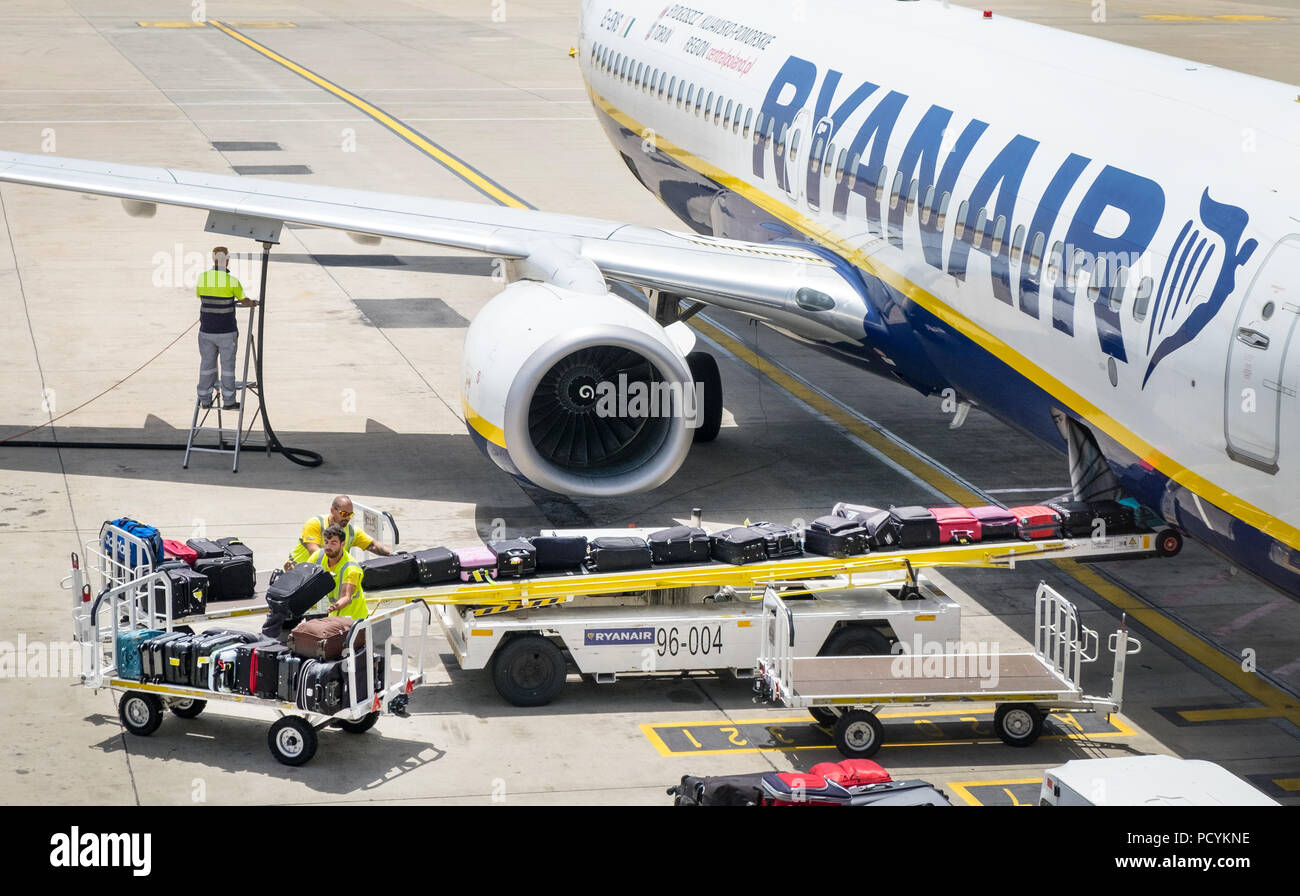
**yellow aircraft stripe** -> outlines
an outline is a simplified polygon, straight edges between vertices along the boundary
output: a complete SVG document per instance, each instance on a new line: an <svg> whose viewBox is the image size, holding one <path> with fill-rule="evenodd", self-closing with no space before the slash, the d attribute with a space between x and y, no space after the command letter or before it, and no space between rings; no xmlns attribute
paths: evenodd
<svg viewBox="0 0 1300 896"><path fill-rule="evenodd" d="M745 181L697 157L654 133L655 146L681 163L734 192L795 229L832 248L848 260L898 291L1074 409L1086 422L1099 428L1166 476L1271 536L1300 551L1300 529L1263 511L1205 479L1149 445L1091 403L973 321L952 309L927 291L845 241L843 237L799 213ZM653 132L617 108L588 82L588 91L593 103L619 124L650 139Z"/></svg>
<svg viewBox="0 0 1300 896"><path fill-rule="evenodd" d="M417 131L367 101L244 35L218 20L210 20L213 26L259 53L320 87L367 115L441 164L477 190L502 205L520 209L532 208L529 204L494 182Z"/></svg>
<svg viewBox="0 0 1300 896"><path fill-rule="evenodd" d="M462 399L462 409L466 423L488 441L502 448L507 448L503 428L492 423L480 415L469 405L467 400Z"/></svg>

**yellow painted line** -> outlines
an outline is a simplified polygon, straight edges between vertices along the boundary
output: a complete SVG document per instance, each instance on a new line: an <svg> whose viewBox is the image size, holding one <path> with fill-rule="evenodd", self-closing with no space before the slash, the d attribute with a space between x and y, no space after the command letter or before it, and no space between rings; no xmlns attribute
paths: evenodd
<svg viewBox="0 0 1300 896"><path fill-rule="evenodd" d="M466 399L462 398L462 409L466 423L474 428L484 439L502 448L506 448L506 444L503 429L487 420L470 407Z"/></svg>
<svg viewBox="0 0 1300 896"><path fill-rule="evenodd" d="M945 786L953 791L969 805L980 806L985 805L972 795L967 788L972 787L981 787L990 786L1003 787L1027 784L1041 784L1042 778L1026 778L1022 779L1013 779L989 781L946 782Z"/></svg>
<svg viewBox="0 0 1300 896"><path fill-rule="evenodd" d="M210 20L210 24L253 50L290 70L361 111L450 170L463 180L501 205L522 209L531 208L528 204L402 122L367 101L244 35L219 20Z"/></svg>
<svg viewBox="0 0 1300 896"><path fill-rule="evenodd" d="M1259 719L1268 718L1286 718L1285 713L1277 708L1267 707L1243 707L1207 710L1191 710L1179 711L1178 715L1187 721L1196 723Z"/></svg>
<svg viewBox="0 0 1300 896"><path fill-rule="evenodd" d="M1285 791L1291 792L1300 791L1300 778L1281 778L1279 779L1273 779L1273 783Z"/></svg>
<svg viewBox="0 0 1300 896"><path fill-rule="evenodd" d="M1141 18L1155 21L1178 22L1204 22L1213 21L1210 17L1198 15L1168 14L1148 14L1140 16Z"/></svg>
<svg viewBox="0 0 1300 896"><path fill-rule="evenodd" d="M1233 22L1261 22L1284 21L1286 20L1282 17L1267 15L1239 14L1223 14L1213 16L1214 20Z"/></svg>
<svg viewBox="0 0 1300 896"><path fill-rule="evenodd" d="M1072 560L1054 561L1060 569L1077 580L1113 606L1124 611L1137 622L1266 707L1268 712L1258 717L1281 717L1300 725L1300 707L1295 698L1253 673L1245 671L1240 663L1158 611L1144 604L1103 578L1087 566Z"/></svg>
<svg viewBox="0 0 1300 896"><path fill-rule="evenodd" d="M789 226L809 236L896 290L937 318L1072 408L1087 424L1097 427L1175 482L1269 535L1300 551L1300 529L1252 505L1212 483L1146 443L1078 393L970 319L954 310L930 293L845 240L842 236L801 214L738 177L711 164L656 134L655 146L678 161L741 196ZM613 105L587 81L588 92L593 104L633 133L648 134L649 130ZM917 460L894 445L894 451L906 455L910 467ZM703 321L697 328L718 340ZM742 347L751 366L759 366L749 359L757 356ZM822 411L838 422L845 415ZM948 495L961 503L968 503L957 497L964 489ZM725 343L729 349L740 344L729 339ZM766 372L773 379L778 380L779 371ZM817 409L830 404L821 398Z"/></svg>
<svg viewBox="0 0 1300 896"><path fill-rule="evenodd" d="M206 23L201 21L198 22L186 20L187 21L137 21L137 26L144 28L158 28L169 29L192 28L202 28L206 27Z"/></svg>

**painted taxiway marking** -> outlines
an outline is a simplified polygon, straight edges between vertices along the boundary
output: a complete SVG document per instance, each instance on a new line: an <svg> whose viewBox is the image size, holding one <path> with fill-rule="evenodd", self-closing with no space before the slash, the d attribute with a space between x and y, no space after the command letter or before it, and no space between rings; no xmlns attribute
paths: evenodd
<svg viewBox="0 0 1300 896"><path fill-rule="evenodd" d="M807 716L782 718L746 719L719 722L715 721L648 723L639 726L648 741L663 756L689 756L789 751L834 750L835 746L829 730L818 725ZM881 712L876 715L886 726L882 748L1002 744L993 731L991 710L954 709L919 712ZM1049 717L1041 740L1057 741L1123 738L1135 735L1136 731L1117 715L1107 719L1090 715L1063 713Z"/></svg>
<svg viewBox="0 0 1300 896"><path fill-rule="evenodd" d="M1036 805L1042 781L1041 777L987 781L946 782L943 786L953 792L970 806L1031 806ZM978 791L978 796L971 791Z"/></svg>

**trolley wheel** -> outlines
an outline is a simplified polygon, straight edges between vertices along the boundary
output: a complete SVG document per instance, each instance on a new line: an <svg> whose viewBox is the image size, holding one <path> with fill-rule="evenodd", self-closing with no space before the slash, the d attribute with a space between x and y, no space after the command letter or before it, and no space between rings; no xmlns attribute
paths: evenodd
<svg viewBox="0 0 1300 896"><path fill-rule="evenodd" d="M1173 557L1179 553L1183 545L1183 538L1179 532L1173 529L1164 529L1156 535L1156 550L1159 557Z"/></svg>
<svg viewBox="0 0 1300 896"><path fill-rule="evenodd" d="M1002 742L1015 747L1026 747L1035 742L1042 732L1044 715L1035 704L1023 703L998 705L995 712L994 728Z"/></svg>
<svg viewBox="0 0 1300 896"><path fill-rule="evenodd" d="M500 695L511 704L523 707L546 705L558 696L565 683L567 672L564 655L551 641L538 635L525 635L511 640L500 647L492 662L493 681Z"/></svg>
<svg viewBox="0 0 1300 896"><path fill-rule="evenodd" d="M833 734L836 747L846 758L870 758L878 752L883 740L883 727L873 712L865 710L850 710L842 715L834 725Z"/></svg>
<svg viewBox="0 0 1300 896"><path fill-rule="evenodd" d="M187 699L171 703L168 707L172 713L178 717L186 719L192 719L201 714L207 705L207 701L196 699Z"/></svg>
<svg viewBox="0 0 1300 896"><path fill-rule="evenodd" d="M377 722L382 713L375 711L368 714L358 721L344 720L338 720L338 727L347 732L355 734L359 734L364 733L372 728Z"/></svg>
<svg viewBox="0 0 1300 896"><path fill-rule="evenodd" d="M299 766L308 762L315 754L318 744L318 739L315 729L303 719L295 716L286 716L276 721L271 727L268 733L268 742L271 752L279 762L291 766Z"/></svg>
<svg viewBox="0 0 1300 896"><path fill-rule="evenodd" d="M833 726L838 718L834 711L826 707L815 707L809 707L809 712L812 717L820 726L827 727Z"/></svg>
<svg viewBox="0 0 1300 896"><path fill-rule="evenodd" d="M694 430L693 443L712 442L720 432L723 408L721 379L716 360L710 353L696 351L688 354L686 360L694 381L697 385L697 412L700 425Z"/></svg>
<svg viewBox="0 0 1300 896"><path fill-rule="evenodd" d="M119 703L119 716L123 724L129 732L138 736L148 736L158 729L163 719L162 710L163 706L161 698L157 694L134 692L125 692Z"/></svg>

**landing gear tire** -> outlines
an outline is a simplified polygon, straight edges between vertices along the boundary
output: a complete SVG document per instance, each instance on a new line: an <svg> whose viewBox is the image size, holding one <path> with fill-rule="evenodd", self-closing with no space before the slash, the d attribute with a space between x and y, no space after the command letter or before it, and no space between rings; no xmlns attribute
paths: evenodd
<svg viewBox="0 0 1300 896"><path fill-rule="evenodd" d="M161 724L163 706L161 698L154 694L145 693L127 692L122 697L119 703L119 716L126 729L131 733L138 736L148 736L155 732Z"/></svg>
<svg viewBox="0 0 1300 896"><path fill-rule="evenodd" d="M994 728L999 738L1005 743L1014 747L1027 747L1037 740L1042 731L1044 719L1044 715L1034 704L1021 703L1017 704L1004 704L997 706L994 719Z"/></svg>
<svg viewBox="0 0 1300 896"><path fill-rule="evenodd" d="M303 719L295 716L286 716L276 721L271 727L268 733L268 744L273 755L281 763L290 766L301 766L312 759L317 749L318 741L316 730Z"/></svg>
<svg viewBox="0 0 1300 896"><path fill-rule="evenodd" d="M883 727L873 712L865 710L850 710L842 715L835 723L833 733L835 745L842 755L848 758L870 758L877 753L883 743Z"/></svg>
<svg viewBox="0 0 1300 896"><path fill-rule="evenodd" d="M693 442L697 444L714 441L720 431L723 409L721 380L717 363L713 356L706 352L690 352L686 358L697 392L697 410L700 425L694 430Z"/></svg>
<svg viewBox="0 0 1300 896"><path fill-rule="evenodd" d="M567 669L563 653L549 639L536 635L527 635L513 639L500 648L492 662L493 681L500 695L511 704L523 707L547 705L560 694L566 681Z"/></svg>
<svg viewBox="0 0 1300 896"><path fill-rule="evenodd" d="M206 701L195 699L189 699L172 703L168 707L171 712L179 718L188 719L193 719L202 713L206 706Z"/></svg>
<svg viewBox="0 0 1300 896"><path fill-rule="evenodd" d="M1166 529L1158 533L1156 537L1156 552L1161 557L1173 557L1181 551L1183 544L1183 539L1180 533L1172 529Z"/></svg>

